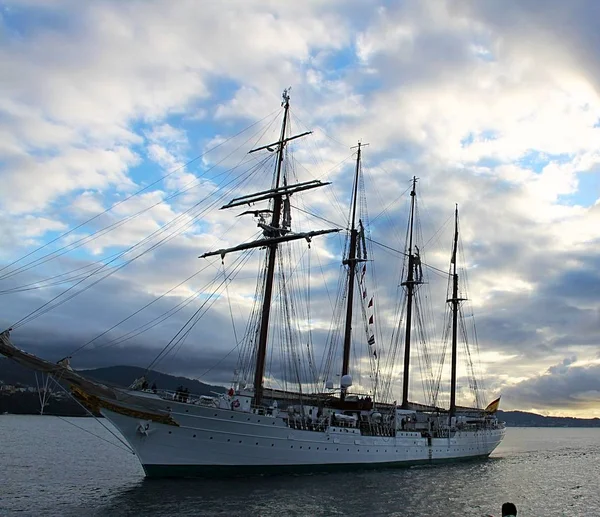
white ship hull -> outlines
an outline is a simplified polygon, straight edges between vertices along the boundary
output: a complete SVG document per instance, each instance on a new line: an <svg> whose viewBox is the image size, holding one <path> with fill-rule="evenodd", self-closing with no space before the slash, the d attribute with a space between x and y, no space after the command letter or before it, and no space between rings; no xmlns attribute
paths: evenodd
<svg viewBox="0 0 600 517"><path fill-rule="evenodd" d="M499 445L506 431L502 428L456 431L448 438L423 438L420 432L397 431L396 436L363 436L359 429L330 426L324 431L291 429L282 418L188 404L170 403L171 414L178 426L143 420L104 409L103 413L123 435L135 451L148 477L197 476L218 474L231 475L242 475L250 473L266 474L272 471L312 471L354 468L380 468L486 457ZM157 407L166 403L156 400Z"/></svg>

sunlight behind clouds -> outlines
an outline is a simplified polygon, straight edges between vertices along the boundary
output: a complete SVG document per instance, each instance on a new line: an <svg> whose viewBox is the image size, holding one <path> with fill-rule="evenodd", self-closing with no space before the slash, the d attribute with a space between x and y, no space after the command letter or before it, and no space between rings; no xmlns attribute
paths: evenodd
<svg viewBox="0 0 600 517"><path fill-rule="evenodd" d="M214 194L217 178L241 163L258 168L243 188L269 188L271 162L258 169L259 157L244 154L253 146L277 140L280 92L291 85L293 130L315 132L295 145L297 178L333 181L332 186L295 199L324 218L317 221L300 214L293 222L302 228L345 223L352 173L351 147L358 139L370 144L363 156L374 238L399 249L405 229L406 192L411 176L418 175L427 240L444 224L458 202L470 287L488 383L516 408L591 414L600 389L594 361L600 344L600 182L590 180L600 175L600 37L596 27L600 5L592 0L546 1L334 2L318 1L149 2L4 0L0 5L0 90L0 259L7 264L119 202L115 208L67 237L71 244L127 216L128 222L48 264L46 270L30 270L2 288L26 283L131 247L176 218L183 233L121 271L79 304L70 302L22 330L31 344L50 332L49 350L106 328L206 265L196 257L207 250L249 240L257 231L252 217L236 218L239 212L193 210L198 201L225 204ZM215 321L228 331L218 332L209 324L197 330L211 345L190 346L176 373L197 374L203 362L216 358L232 341L230 308L223 298L215 306ZM341 250L338 236L313 242L312 259L320 274L314 281L316 311L331 311L328 289L335 289ZM398 270L397 257L378 250L379 305L383 320L393 324L391 310ZM232 298L238 326L250 310L259 256L252 257ZM1 318L11 324L59 290L14 295ZM451 236L446 226L426 251L433 266L446 270ZM186 319L180 315L138 347L152 350ZM208 271L171 293L171 297L188 297L208 281ZM579 361L560 371L552 368L575 353ZM227 361L206 381L223 382ZM320 339L328 331L326 317L316 320ZM257 129L228 140L254 122ZM108 353L95 361L110 363ZM556 381L563 391L549 389ZM99 315L98 306L112 309Z"/></svg>

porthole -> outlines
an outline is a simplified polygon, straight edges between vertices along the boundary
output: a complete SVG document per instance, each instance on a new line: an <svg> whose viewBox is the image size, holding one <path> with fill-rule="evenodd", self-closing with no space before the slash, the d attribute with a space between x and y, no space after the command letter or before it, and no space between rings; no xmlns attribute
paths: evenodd
<svg viewBox="0 0 600 517"><path fill-rule="evenodd" d="M172 434L172 432L170 431L168 431L168 434Z"/></svg>
<svg viewBox="0 0 600 517"><path fill-rule="evenodd" d="M212 436L208 439L212 440L214 438Z"/></svg>
<svg viewBox="0 0 600 517"><path fill-rule="evenodd" d="M193 438L196 438L196 435L194 433Z"/></svg>
<svg viewBox="0 0 600 517"><path fill-rule="evenodd" d="M239 443L241 444L242 442L240 439Z"/></svg>

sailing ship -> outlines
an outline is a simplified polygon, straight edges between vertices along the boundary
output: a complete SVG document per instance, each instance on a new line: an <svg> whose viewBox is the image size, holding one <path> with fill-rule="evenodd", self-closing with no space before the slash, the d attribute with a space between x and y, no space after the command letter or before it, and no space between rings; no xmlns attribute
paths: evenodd
<svg viewBox="0 0 600 517"><path fill-rule="evenodd" d="M68 358L55 364L16 348L11 339L11 328L0 334L0 353L32 369L46 373L70 385L73 396L90 411L102 414L119 430L140 461L147 477L262 474L272 471L316 471L324 469L373 468L414 465L489 456L503 439L505 427L496 417L499 398L485 408L457 406L457 371L459 315L464 298L460 296L457 270L458 208L456 212L447 301L451 316L451 371L449 408L437 405L437 391L430 404L416 404L409 399L415 300L424 283L422 255L415 241L416 177L410 187L410 211L401 290L406 295L392 340L397 344L404 329L404 357L402 373L402 402L392 401L392 378L398 378L397 370L389 366L387 383L383 381L381 349L376 350L373 326L373 300L366 295L365 272L369 262L364 219L360 216L362 176L361 156L364 144L357 145L347 236L343 262L341 292L336 307L340 309L341 365L336 362L337 340L330 336L325 366L311 385L298 369L299 358L291 345L286 349L291 356L289 366L296 380L296 389L278 389L265 383L276 275L283 249L295 241L310 243L313 238L337 232L339 228L295 232L292 228L292 196L328 185L318 180L291 183L285 164L288 143L309 133L288 136L290 94L283 92L283 117L278 141L253 149L251 153L267 150L276 156L271 188L235 198L221 208L244 207L268 201L268 208L246 212L256 217L262 236L250 242L205 253L201 257L223 257L250 250L265 250L264 267L258 281L255 310L248 325L246 353L241 354L235 381L224 395L200 396L148 389L148 379L140 378L128 390L92 381L70 367ZM357 305L361 306L373 389L364 394L362 382L355 391L353 375L359 367L352 360L353 345L357 340L358 329L352 327ZM291 340L291 328L300 317L284 299L291 280L280 272L278 297L287 326L279 332L280 340ZM338 371L338 383L331 380Z"/></svg>

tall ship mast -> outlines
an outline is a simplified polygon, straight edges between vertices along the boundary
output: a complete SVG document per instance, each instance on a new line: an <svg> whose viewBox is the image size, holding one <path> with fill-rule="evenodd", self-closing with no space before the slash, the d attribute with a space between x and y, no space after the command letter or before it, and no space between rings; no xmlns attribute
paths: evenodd
<svg viewBox="0 0 600 517"><path fill-rule="evenodd" d="M454 234L451 259L451 268L450 279L452 287L452 297L447 300L451 307L452 321L451 354L451 373L450 394L449 417L451 420L456 414L457 409L456 402L457 375L458 339L458 327L460 303L467 300L459 297L459 280L457 272L457 265L458 231L458 204L455 209L454 228Z"/></svg>
<svg viewBox="0 0 600 517"><path fill-rule="evenodd" d="M360 141L356 147L357 151L356 163L353 188L352 192L348 255L342 263L347 267L347 300L344 333L343 350L343 359L341 375L341 392L340 399L344 402L347 390L351 386L350 365L350 356L352 345L352 326L354 295L357 265L367 259L360 258L360 251L359 232L357 228L356 214L357 210L360 167L361 167L361 149L362 145Z"/></svg>
<svg viewBox="0 0 600 517"><path fill-rule="evenodd" d="M368 467L389 467L488 456L501 441L506 430L496 416L498 399L484 409L457 405L458 320L461 306L457 271L458 215L456 211L449 280L451 288L447 301L451 310L452 333L450 406L438 405L437 392L425 403L410 402L409 395L412 354L423 347L423 337L416 324L422 320L419 293L424 284L422 248L417 244L417 177L411 183L404 273L400 283L404 296L395 331L386 347L377 326L375 296L377 288L366 201L362 143L351 149L355 153L347 225L335 228L295 230L292 220L300 194L330 185L319 180L298 181L290 158L291 144L311 133L290 134L290 97L288 89L283 93L281 127L277 141L251 149L248 154L266 157L259 162L273 164L271 187L230 199L221 209L252 207L241 214L255 217L260 234L246 242L201 254L201 259L221 258L222 272L216 277L214 291L202 291L204 301L180 331L167 344L157 358L179 348L200 317L207 312L206 304L225 289L231 278L259 253L259 271L253 304L244 333L233 350L240 349L233 385L223 395L205 396L148 388L150 378L136 379L128 389L101 384L72 369L68 357L55 364L19 349L12 343L21 323L0 333L0 353L21 364L69 384L73 396L92 413L101 413L118 429L149 477L223 475ZM303 292L310 306L310 284L301 284L305 271L294 258L310 253L312 239L343 231L346 235L340 275L339 291L320 367L314 357L312 312L301 309L296 290ZM404 333L403 369L396 368L395 359ZM402 378L402 403L392 399L397 378Z"/></svg>
<svg viewBox="0 0 600 517"><path fill-rule="evenodd" d="M410 193L410 207L408 232L407 275L406 280L400 284L406 288L406 312L405 335L405 342L403 376L402 401L401 405L403 409L409 409L409 380L411 357L411 347L412 317L415 290L422 282L422 270L418 248L414 245L414 232L416 193L416 188L417 178L413 176L412 187Z"/></svg>

